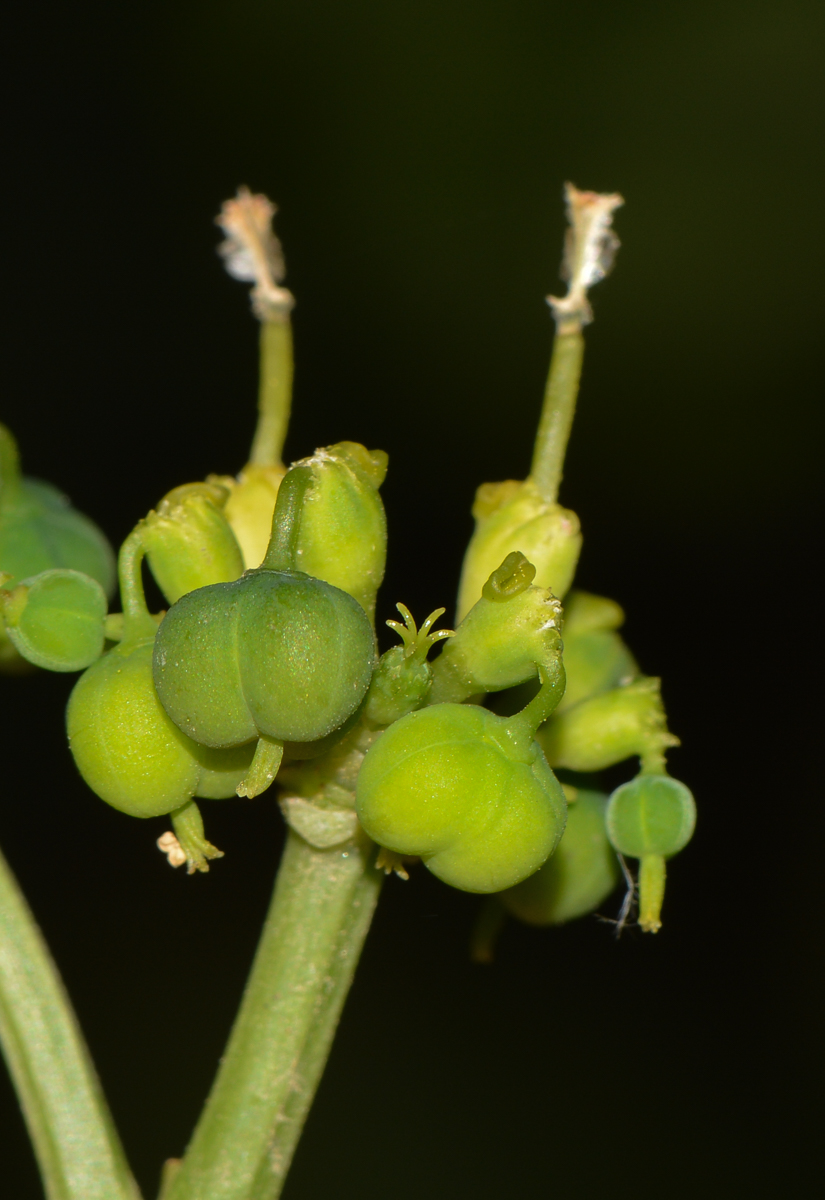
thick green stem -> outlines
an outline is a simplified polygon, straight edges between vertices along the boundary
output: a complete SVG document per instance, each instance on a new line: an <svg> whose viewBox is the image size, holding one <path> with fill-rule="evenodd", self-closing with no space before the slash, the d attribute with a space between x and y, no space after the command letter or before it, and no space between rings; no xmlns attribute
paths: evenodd
<svg viewBox="0 0 825 1200"><path fill-rule="evenodd" d="M545 501L552 504L556 502L563 471L564 460L573 420L578 393L584 348L584 338L580 330L573 332L556 332L541 417L536 437L530 475Z"/></svg>
<svg viewBox="0 0 825 1200"><path fill-rule="evenodd" d="M131 1174L87 1050L55 966L34 919L4 859L0 855L0 1040L31 1136L48 1200L138 1200L139 1192Z"/></svg>
<svg viewBox="0 0 825 1200"><path fill-rule="evenodd" d="M259 415L250 453L250 463L259 466L277 466L281 464L283 447L290 419L293 371L293 348L291 323L287 314L282 320L262 320L260 331L260 354Z"/></svg>
<svg viewBox="0 0 825 1200"><path fill-rule="evenodd" d="M272 902L236 1024L210 1096L181 1167L169 1186L168 1200L273 1200L280 1195L286 1172L324 1066L384 877L372 865L374 846L363 839L325 850L316 849L290 830Z"/></svg>

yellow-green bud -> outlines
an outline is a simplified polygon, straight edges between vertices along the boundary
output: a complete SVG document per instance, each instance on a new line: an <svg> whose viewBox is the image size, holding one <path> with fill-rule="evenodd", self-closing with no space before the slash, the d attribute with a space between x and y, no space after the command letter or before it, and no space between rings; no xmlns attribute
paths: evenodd
<svg viewBox="0 0 825 1200"><path fill-rule="evenodd" d="M369 451L357 442L343 442L316 451L315 455L293 465L309 468L314 480L303 508L295 558L295 568L333 585L355 598L371 617L374 610L376 595L384 575L387 543L386 519L379 489L386 475L387 455L381 450Z"/></svg>
<svg viewBox="0 0 825 1200"><path fill-rule="evenodd" d="M243 573L244 565L241 550L223 511L229 492L218 484L196 483L179 487L168 493L142 523L141 534L150 568L167 601L172 604L189 592L211 584L234 581Z"/></svg>
<svg viewBox="0 0 825 1200"><path fill-rule="evenodd" d="M461 620L480 597L486 580L510 552L519 551L537 568L535 582L538 587L551 589L556 597L563 598L570 586L576 569L582 541L578 517L570 510L544 500L535 484L529 479L523 482L511 481L484 484L478 490L473 508L476 526L466 552L459 591L457 620Z"/></svg>
<svg viewBox="0 0 825 1200"><path fill-rule="evenodd" d="M612 600L576 590L570 593L564 607L564 661L567 681L565 694L557 712L570 708L586 698L634 680L639 674L634 658L617 631L625 619L621 607Z"/></svg>
<svg viewBox="0 0 825 1200"><path fill-rule="evenodd" d="M660 680L653 678L642 678L624 687L616 688L585 700L553 716L539 731L538 738L551 765L581 772L598 771L634 755L651 764L662 763L666 748L679 744L677 739L668 732L660 694Z"/></svg>

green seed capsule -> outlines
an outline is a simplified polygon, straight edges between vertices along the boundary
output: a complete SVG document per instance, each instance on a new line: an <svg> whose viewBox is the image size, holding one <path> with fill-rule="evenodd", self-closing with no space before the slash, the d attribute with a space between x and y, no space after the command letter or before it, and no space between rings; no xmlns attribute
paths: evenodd
<svg viewBox="0 0 825 1200"><path fill-rule="evenodd" d="M83 778L101 799L120 811L136 817L152 817L171 813L196 795L214 799L230 797L248 771L254 747L250 744L230 757L205 750L183 734L167 716L156 695L152 677L152 636L141 640L128 639L112 649L84 673L73 690L67 710L67 727L72 754Z"/></svg>
<svg viewBox="0 0 825 1200"><path fill-rule="evenodd" d="M668 731L660 694L660 680L651 678L643 678L623 687L616 688L585 700L554 715L537 735L551 765L581 772L598 771L634 755L639 755L647 765L661 764L666 749L679 743Z"/></svg>
<svg viewBox="0 0 825 1200"><path fill-rule="evenodd" d="M510 913L526 923L539 926L560 924L587 914L598 908L617 886L620 873L615 853L608 839L605 824L605 811L609 797L597 791L577 789L575 802L570 803L564 834L554 854L536 873L513 888L502 893L500 899Z"/></svg>
<svg viewBox="0 0 825 1200"><path fill-rule="evenodd" d="M228 582L238 578L244 570L243 555L234 534L222 510L229 493L227 489L214 484L188 484L175 489L162 499L157 508L148 514L141 527L141 535L150 569L170 605L190 591L215 583Z"/></svg>
<svg viewBox="0 0 825 1200"><path fill-rule="evenodd" d="M473 510L476 526L465 556L459 592L457 620L461 620L482 594L483 585L511 551L520 551L536 568L535 582L538 587L551 589L556 597L563 598L572 582L581 548L580 524L575 512L544 500L532 479L521 483L514 481L484 485L478 490Z"/></svg>
<svg viewBox="0 0 825 1200"><path fill-rule="evenodd" d="M410 714L388 728L367 753L358 776L356 802L359 818L367 833L382 846L398 854L420 856L428 868L443 881L463 890L483 893L500 891L531 875L552 853L564 829L566 802L561 787L532 736L537 710L506 720L474 705L438 704Z"/></svg>
<svg viewBox="0 0 825 1200"><path fill-rule="evenodd" d="M295 555L295 568L333 585L355 598L369 615L373 614L377 591L384 576L387 541L386 518L379 490L387 471L387 456L382 450L370 451L358 443L342 442L324 449L295 465L307 468L312 473L312 485L303 508Z"/></svg>
<svg viewBox="0 0 825 1200"><path fill-rule="evenodd" d="M207 870L206 859L221 856L202 836L202 827L193 796L222 800L234 794L249 772L255 748L253 743L231 751L209 750L186 737L169 718L158 700L152 677L153 646L157 625L145 606L140 575L143 549L140 524L120 549L120 571L123 605L122 640L87 669L74 687L67 709L67 727L71 751L82 777L98 796L117 810L141 818L170 814L191 870Z"/></svg>
<svg viewBox="0 0 825 1200"><path fill-rule="evenodd" d="M615 790L609 800L606 822L610 841L621 854L639 859L640 925L646 932L656 932L661 926L660 916L665 884L665 859L676 854L689 842L695 828L696 810L692 794L684 784L665 774L644 773Z"/></svg>
<svg viewBox="0 0 825 1200"><path fill-rule="evenodd" d="M107 599L99 583L88 576L76 571L56 569L43 572L22 582L10 592L0 592L0 606L9 638L20 655L33 664L53 671L66 672L82 670L98 659L103 651Z"/></svg>
<svg viewBox="0 0 825 1200"><path fill-rule="evenodd" d="M368 689L375 659L375 642L371 624L362 607L346 592L285 566L294 560L295 544L304 503L314 483L311 471L299 466L290 471L280 489L271 543L264 566L231 583L213 585L188 594L171 607L157 634L154 663L155 683L164 709L181 730L203 745L224 748L243 744L254 738L262 738L245 795L255 795L272 781L285 742L313 742L337 730L357 708Z"/></svg>
<svg viewBox="0 0 825 1200"><path fill-rule="evenodd" d="M476 694L503 690L535 677L540 663L547 665L561 658L561 606L549 590L531 586L536 570L519 551L509 554L485 582L481 597L466 616L434 664L432 702L460 702Z"/></svg>
<svg viewBox="0 0 825 1200"><path fill-rule="evenodd" d="M374 636L361 606L345 593L307 575L261 568L232 583L214 585L188 594L171 607L159 629L155 651L155 684L165 709L180 728L203 745L228 748L262 735L282 741L314 741L337 729L359 705L370 682L374 659Z"/></svg>
<svg viewBox="0 0 825 1200"><path fill-rule="evenodd" d="M16 444L8 430L0 425L0 459L2 463L0 494L0 569L12 576L9 582L33 576L51 568L65 568L79 571L96 580L108 596L113 590L115 581L114 556L106 538L93 522L72 508L67 498L57 489L46 483L19 476Z"/></svg>

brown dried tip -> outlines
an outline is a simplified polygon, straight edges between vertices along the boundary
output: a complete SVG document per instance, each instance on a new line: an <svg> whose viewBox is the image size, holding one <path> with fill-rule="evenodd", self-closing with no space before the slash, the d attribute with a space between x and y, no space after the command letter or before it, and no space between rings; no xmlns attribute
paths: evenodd
<svg viewBox="0 0 825 1200"><path fill-rule="evenodd" d="M234 278L256 284L251 293L253 310L258 319L264 321L286 321L295 300L287 289L278 286L286 273L281 245L272 228L272 221L278 208L263 194L252 194L247 187L241 186L235 198L224 202L216 221L227 238L218 248L229 274Z"/></svg>
<svg viewBox="0 0 825 1200"><path fill-rule="evenodd" d="M625 202L620 195L581 191L568 182L565 187L569 226L566 236L561 276L568 284L568 295L563 298L548 296L547 301L551 307L560 333L575 332L594 318L587 297L588 289L607 275L612 267L620 242L612 227L613 212Z"/></svg>

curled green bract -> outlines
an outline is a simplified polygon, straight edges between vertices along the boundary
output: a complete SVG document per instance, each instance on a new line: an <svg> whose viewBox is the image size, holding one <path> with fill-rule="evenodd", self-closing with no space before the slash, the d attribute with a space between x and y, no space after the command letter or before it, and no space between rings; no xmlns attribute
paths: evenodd
<svg viewBox="0 0 825 1200"><path fill-rule="evenodd" d="M444 703L409 714L388 729L366 754L357 782L356 803L360 821L371 838L398 854L420 856L430 871L449 884L466 891L484 893L500 891L531 875L552 853L564 829L566 804L563 791L526 726L519 724L519 718L505 720L478 706Z"/></svg>
<svg viewBox="0 0 825 1200"><path fill-rule="evenodd" d="M7 634L19 654L34 665L58 672L70 672L84 669L101 656L104 644L104 625L107 608L106 597L99 583L87 575L72 570L54 569L22 581L10 592L0 591L0 611L5 621Z"/></svg>

